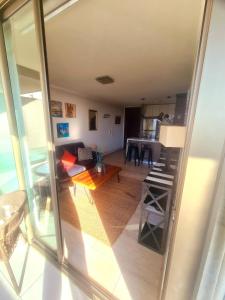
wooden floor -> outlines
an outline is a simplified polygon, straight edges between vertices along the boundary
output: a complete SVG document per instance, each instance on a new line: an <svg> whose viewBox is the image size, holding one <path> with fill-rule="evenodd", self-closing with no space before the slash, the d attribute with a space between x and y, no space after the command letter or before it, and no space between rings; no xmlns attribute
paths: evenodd
<svg viewBox="0 0 225 300"><path fill-rule="evenodd" d="M76 194L74 198L66 188L61 195L63 201L60 201L60 206L61 218L72 225L95 238L110 246L114 244L126 226L136 209L140 201L140 194L141 186L140 182L133 178L121 177L120 183L117 181L116 175L106 182L99 188L93 191L86 189L86 187L80 185L76 186ZM91 205L90 201L94 203Z"/></svg>
<svg viewBox="0 0 225 300"><path fill-rule="evenodd" d="M119 299L149 300L157 298L159 291L163 257L139 244L137 241L140 210L140 203L126 225L124 225L123 231L112 245L108 245L93 235L82 229L82 225L85 220L83 215L78 215L80 224L80 228L73 226L69 220L72 209L67 209L68 220L66 220L65 211L60 213L65 213L62 222L62 227L65 250L65 256L72 265L84 274L89 277L109 292L113 296ZM132 193L136 193L136 197L140 197L140 189L134 189L130 182L135 182L138 186L150 170L145 166L135 167L133 163L124 164L123 152L119 151L110 155L105 158L105 162L122 167L121 175L121 182L124 177L124 184L128 194L132 191ZM106 237L108 230L100 212L94 204L92 211L96 210L95 214L99 216L93 226L102 226L98 230L105 231ZM69 197L71 205L76 201L87 201L86 205L92 205L87 198L80 199L74 198L72 189ZM103 200L113 199L115 191L106 188L107 190ZM60 201L69 201L65 197L66 193L62 193ZM131 177L131 181L125 179ZM89 218L87 213L85 218Z"/></svg>

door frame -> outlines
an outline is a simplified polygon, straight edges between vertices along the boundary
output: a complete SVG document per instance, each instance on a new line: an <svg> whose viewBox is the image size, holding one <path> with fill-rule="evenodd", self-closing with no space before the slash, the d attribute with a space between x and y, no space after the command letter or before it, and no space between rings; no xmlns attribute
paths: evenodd
<svg viewBox="0 0 225 300"><path fill-rule="evenodd" d="M179 165L177 189L175 199L175 206L173 209L174 215L174 219L171 230L170 240L164 262L164 268L162 275L160 295L160 299L165 299L165 293L167 286L168 275L170 271L171 260L176 232L182 193L187 164L188 154L194 121L197 102L197 98L200 85L205 52L206 47L213 0L205 0L205 6L198 52L196 56L195 67L192 79L190 94L190 98L188 114L186 140L184 148L182 152ZM50 158L50 173L55 175L54 147L52 129L52 124L49 112L50 91L47 64L47 59L43 12L42 1L36 0L4 0L0 2L0 16L4 17L0 21L0 46L3 42L2 27L2 22L4 18L8 18L29 1L33 2L34 6L35 24L37 28L37 37L41 59L41 80L43 91L44 108L47 126L46 127L48 138L52 145L50 150L52 154ZM55 180L57 178L51 178L51 184L53 192L53 208L56 227L57 249L57 261L46 246L37 241L35 243L44 253L58 267L62 266L62 270L73 279L77 284L76 278L85 285L85 283L90 283L93 288L93 292L106 299L107 297L107 292L105 292L91 280L81 274L65 261L63 261L63 247L61 226L60 222L59 209ZM11 92L11 88L9 84L4 84L4 91L6 96L9 100L8 105L10 102ZM9 78L9 72L6 64L2 71L2 77L6 79ZM6 57L5 48L1 53L1 60L5 61ZM16 131L13 121L14 117L11 111L9 112L12 118L13 129ZM18 165L19 167L21 157L18 155Z"/></svg>
<svg viewBox="0 0 225 300"><path fill-rule="evenodd" d="M188 106L188 110L186 126L186 135L184 148L182 149L179 161L177 179L177 188L174 201L174 205L172 209L171 221L169 232L170 230L170 235L168 239L168 243L166 253L164 258L164 262L162 276L160 294L160 299L165 299L166 292L168 283L168 279L171 268L171 262L174 249L175 241L178 225L179 213L181 205L182 198L182 194L187 166L188 158L195 117L199 91L200 87L202 72L204 64L204 60L207 43L213 5L214 0L205 0L204 7L203 15L202 16L201 29L197 53L196 56L194 69L193 73Z"/></svg>
<svg viewBox="0 0 225 300"><path fill-rule="evenodd" d="M45 244L35 237L31 228L28 228L28 236L30 240L57 259L58 263L61 264L63 260L63 247L59 208L57 191L56 186L55 157L54 153L55 153L53 137L53 131L50 113L50 94L48 74L47 63L47 58L43 17L43 11L41 1L37 0L20 0L13 1L3 1L0 5L0 41L1 51L0 62L2 70L1 69L1 74L3 81L3 87L7 111L7 115L9 122L11 135L15 137L12 144L14 153L16 160L16 169L19 179L21 189L25 189L25 177L23 171L22 157L19 142L19 135L17 126L11 86L10 82L11 82L9 71L2 23L29 2L32 2L33 6L32 5L33 11L37 44L40 57L40 80L42 91L46 136L48 141L48 155L50 174L50 181L51 195L53 210L57 247L56 252ZM4 18L5 14L3 13L7 11L7 18Z"/></svg>
<svg viewBox="0 0 225 300"><path fill-rule="evenodd" d="M43 95L44 109L45 117L47 121L46 128L48 141L51 141L51 148L50 150L52 154L49 160L50 173L53 177L51 180L51 189L53 183L53 194L52 201L56 231L57 249L57 253L56 253L46 245L32 235L31 244L36 248L61 271L65 274L91 298L95 297L99 299L110 299L111 295L108 291L103 288L92 279L87 277L73 267L68 261L64 259L63 250L63 245L62 232L59 211L59 206L55 182L56 178L53 174L55 174L55 150L54 148L52 124L50 114L50 94L48 74L44 22L44 16L43 12L42 1L38 0L7 0L0 3L0 46L1 50L0 59L0 65L5 64L1 74L4 79L4 92L6 96L7 107L10 107L11 103L13 104L7 113L12 121L14 131L19 143L19 135L17 130L16 119L11 88L9 71L2 27L2 23L15 13L26 4L31 1L34 3L34 11L37 40L39 47L41 62L41 76L40 76ZM21 180L25 181L23 172L21 172L22 168L22 160L19 145L18 143L18 147L14 149L18 153L18 169L21 173Z"/></svg>
<svg viewBox="0 0 225 300"><path fill-rule="evenodd" d="M39 48L40 59L41 65L40 80L43 93L43 99L45 123L46 125L47 139L52 143L49 143L48 156L50 172L50 181L52 200L53 209L55 226L56 232L57 250L57 254L59 263L63 262L63 244L59 206L56 182L57 179L56 174L56 165L54 141L53 132L53 126L51 121L50 108L50 90L48 69L47 60L47 55L45 35L44 20L44 16L42 2L38 0L30 0L33 2L34 10L34 20L35 24L36 32L37 43Z"/></svg>

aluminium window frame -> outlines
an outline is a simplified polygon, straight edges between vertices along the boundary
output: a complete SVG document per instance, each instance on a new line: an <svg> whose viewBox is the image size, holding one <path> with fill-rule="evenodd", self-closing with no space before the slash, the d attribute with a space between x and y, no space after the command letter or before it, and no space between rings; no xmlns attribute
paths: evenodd
<svg viewBox="0 0 225 300"><path fill-rule="evenodd" d="M40 53L41 63L41 75L40 77L43 94L43 98L45 118L47 123L46 130L48 140L51 141L52 152L54 153L54 149L52 124L49 111L50 111L50 94L47 64L47 58L45 37L43 8L41 0L8 0L0 2L0 62L1 74L4 85L4 93L6 97L7 106L12 108L6 112L12 122L11 125L12 131L16 138L18 145L14 147L14 151L18 154L18 168L21 173L21 182L25 183L23 172L21 172L22 166L22 161L19 144L19 135L17 130L16 119L10 82L10 78L4 39L2 24L4 22L30 1L32 1L34 5L34 14L37 38ZM57 178L51 178L51 189L53 187L53 197L52 197L54 216L56 227L57 253L56 253L39 240L34 237L31 227L29 230L28 235L28 239L32 246L36 248L61 271L65 274L91 298L102 299L111 299L111 294L90 278L88 278L72 266L68 261L64 259L62 233L56 187L55 180ZM50 174L55 174L55 158L53 154L49 160Z"/></svg>
<svg viewBox="0 0 225 300"><path fill-rule="evenodd" d="M204 18L202 22L202 30L199 45L198 53L196 56L195 68L190 93L190 98L187 125L187 132L185 146L180 160L177 189L175 202L176 206L173 208L174 212L174 219L171 231L171 239L168 247L167 256L165 260L161 284L160 299L164 299L168 276L170 269L170 261L174 243L177 227L181 197L186 169L189 149L193 126L195 115L198 93L200 84L206 46L213 2L213 0L205 0L205 7ZM33 1L35 9L35 20L37 27L38 42L40 47L42 71L42 78L40 80L44 82L45 103L49 96L49 83L47 69L47 65L46 46L44 34L44 21L42 1L34 0L4 0L0 2L0 28L3 22L29 1ZM57 234L59 246L58 255L58 259L41 244L37 241L33 244L38 247L57 267L62 268L62 271L73 279L77 285L81 284L82 287L85 291L85 285L90 284L92 288L90 292L87 287L87 294L91 295L93 293L106 300L110 295L90 279L88 279L72 267L67 261L63 261L63 252L62 235L58 208L57 206L56 213L58 232ZM5 84L4 91L6 94L6 98L10 99L10 87ZM51 120L48 120L48 132L50 135L52 142L52 135ZM6 65L3 70L2 69L4 82L7 80L7 72ZM51 171L54 175L54 161L51 161ZM2 44L4 41L0 32L0 49ZM5 60L6 58L2 57L2 51L0 60ZM49 111L47 104L46 108L49 113ZM64 2L64 4L68 2L69 4L69 0Z"/></svg>
<svg viewBox="0 0 225 300"><path fill-rule="evenodd" d="M43 13L41 1L37 0L19 0L13 1L3 1L0 5L0 49L1 47L0 55L1 73L3 84L3 88L5 96L6 105L10 128L11 133L14 137L13 149L16 160L16 167L20 184L20 188L24 189L25 185L21 152L19 142L19 135L16 123L16 118L11 87L5 43L3 31L3 23L25 5L29 2L32 2L33 6L34 21L36 30L36 36L39 54L40 56L40 80L43 97L43 105L45 124L45 128L48 142L48 154L50 173L50 183L52 198L53 213L54 217L57 247L56 252L43 243L35 237L30 226L28 234L29 241L32 242L42 248L45 252L50 254L60 264L62 263L64 255L63 254L63 247L61 227L60 220L58 199L56 185L54 148L52 123L50 117L50 100L49 83L47 65L47 58L43 18ZM6 11L7 13L7 19L6 16Z"/></svg>

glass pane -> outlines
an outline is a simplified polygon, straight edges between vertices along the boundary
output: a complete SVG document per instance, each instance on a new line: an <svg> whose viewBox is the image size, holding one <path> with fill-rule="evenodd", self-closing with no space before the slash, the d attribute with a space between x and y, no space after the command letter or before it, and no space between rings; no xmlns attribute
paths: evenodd
<svg viewBox="0 0 225 300"><path fill-rule="evenodd" d="M14 158L13 154L11 141L9 129L7 116L5 106L5 101L2 86L1 77L0 80L0 125L1 123L0 130L0 195L14 191L18 189L19 188L18 183L16 170Z"/></svg>
<svg viewBox="0 0 225 300"><path fill-rule="evenodd" d="M40 80L40 58L36 36L32 3L30 2L6 21L3 26L5 38L10 75L18 128L22 152L23 164L25 173L29 204L35 233L37 238L52 248L56 250L56 239L54 218L51 195L49 167L48 152L46 132L41 85Z"/></svg>

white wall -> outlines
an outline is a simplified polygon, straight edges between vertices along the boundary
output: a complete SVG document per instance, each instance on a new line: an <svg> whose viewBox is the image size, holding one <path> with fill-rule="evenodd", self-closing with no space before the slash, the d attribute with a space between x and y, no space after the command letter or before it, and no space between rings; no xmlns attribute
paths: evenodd
<svg viewBox="0 0 225 300"><path fill-rule="evenodd" d="M53 121L54 139L56 145L68 143L72 141L82 141L85 145L96 144L99 150L105 153L109 153L122 148L123 142L123 108L121 107L111 105L89 100L76 95L73 93L59 88L55 88L51 87L51 100L55 100L63 102L63 110L65 102L72 103L76 104L76 118L57 118L53 117ZM57 138L56 124L62 122L68 122L69 124L70 138ZM98 110L98 118L97 131L89 131L88 113L89 109ZM115 121L115 116L120 114L121 118L121 124L116 126ZM103 118L103 114L111 114L110 118Z"/></svg>
<svg viewBox="0 0 225 300"><path fill-rule="evenodd" d="M214 201L214 190L217 176L220 165L225 138L225 86L224 82L225 74L225 32L224 28L225 10L225 4L224 0L214 0L213 8L203 67L195 117L188 156L188 160L183 190L181 198L181 204L173 248L168 279L168 284L165 295L165 299L172 300L188 300L193 299L193 292L196 282L196 276L199 269L202 253L210 218L212 204Z"/></svg>

